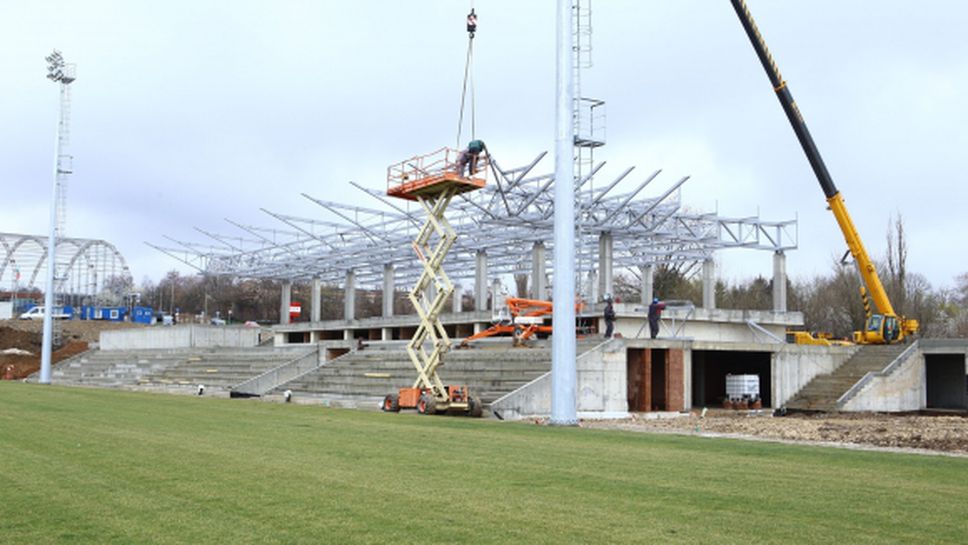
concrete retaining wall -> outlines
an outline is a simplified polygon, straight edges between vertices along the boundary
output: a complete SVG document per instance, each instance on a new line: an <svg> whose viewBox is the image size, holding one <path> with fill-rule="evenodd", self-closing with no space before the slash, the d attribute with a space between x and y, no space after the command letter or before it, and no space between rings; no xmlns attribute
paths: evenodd
<svg viewBox="0 0 968 545"><path fill-rule="evenodd" d="M627 388L626 383L626 358L624 342L613 341L604 344L582 355L576 362L577 372L576 397L578 416L582 418L619 418L628 416ZM532 417L548 417L551 412L551 373L547 373L515 391L491 403L491 410L502 418L510 420Z"/></svg>
<svg viewBox="0 0 968 545"><path fill-rule="evenodd" d="M676 307L671 307L662 313L659 338L668 339L691 339L711 342L750 343L774 342L763 333L752 329L748 324L749 320L754 322L778 339L784 339L786 328L802 326L803 322L802 312L783 312L697 308L687 311ZM645 313L639 306L630 304L615 305L617 316L614 330L626 338L649 338L650 334ZM600 318L599 329L604 331L604 323Z"/></svg>
<svg viewBox="0 0 968 545"><path fill-rule="evenodd" d="M101 350L130 350L219 347L253 347L259 344L259 328L253 328L195 325L170 326L161 326L141 329L104 331L100 334L99 346Z"/></svg>
<svg viewBox="0 0 968 545"><path fill-rule="evenodd" d="M774 407L782 407L808 383L817 376L831 373L838 368L858 350L857 346L831 347L787 344L773 354L771 366L772 384L772 403Z"/></svg>
<svg viewBox="0 0 968 545"><path fill-rule="evenodd" d="M882 373L869 373L866 378L866 382L853 397L847 400L841 408L845 411L867 411L890 412L915 411L926 407L926 382L924 357L920 350L912 350L906 358Z"/></svg>

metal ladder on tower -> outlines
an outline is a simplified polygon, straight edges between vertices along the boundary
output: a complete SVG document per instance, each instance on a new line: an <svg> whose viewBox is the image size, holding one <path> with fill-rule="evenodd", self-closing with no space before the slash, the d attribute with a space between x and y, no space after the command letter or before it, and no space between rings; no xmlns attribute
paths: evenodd
<svg viewBox="0 0 968 545"><path fill-rule="evenodd" d="M592 15L591 0L573 0L572 6L573 68L574 101L573 106L573 136L575 149L574 166L574 180L581 180L593 171L595 149L605 145L605 100L586 97L582 95L582 72L592 67ZM595 219L587 217L588 207L583 206L582 194L594 195L594 181L589 179L587 188L579 187L576 183L576 237L579 248L589 244L597 244L597 240L592 240L593 234L584 226L589 223L593 223ZM584 251L579 251L576 284L581 297L585 300L595 302L597 289L595 275L589 274L587 278L582 278L581 271L586 270L582 258ZM594 264L588 263L588 267L592 268Z"/></svg>

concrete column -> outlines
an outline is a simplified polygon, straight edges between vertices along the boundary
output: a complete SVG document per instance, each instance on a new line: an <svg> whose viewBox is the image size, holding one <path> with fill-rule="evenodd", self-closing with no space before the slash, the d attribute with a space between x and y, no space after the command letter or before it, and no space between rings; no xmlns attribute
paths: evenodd
<svg viewBox="0 0 968 545"><path fill-rule="evenodd" d="M538 300L547 300L548 298L546 291L547 287L545 252L545 246L543 242L535 242L532 251L531 286L530 298Z"/></svg>
<svg viewBox="0 0 968 545"><path fill-rule="evenodd" d="M395 287L394 266L391 264L384 264L383 292L382 313L383 318L393 316L393 306Z"/></svg>
<svg viewBox="0 0 968 545"><path fill-rule="evenodd" d="M491 304L490 309L493 311L503 307L502 284L500 278L495 278L492 280L491 297Z"/></svg>
<svg viewBox="0 0 968 545"><path fill-rule="evenodd" d="M778 251L774 253L773 262L773 310L777 312L787 312L787 287L786 264L785 252Z"/></svg>
<svg viewBox="0 0 968 545"><path fill-rule="evenodd" d="M529 297L529 292L528 288L529 282L529 275L525 273L515 273L513 276L513 290L509 292L509 296L525 298Z"/></svg>
<svg viewBox="0 0 968 545"><path fill-rule="evenodd" d="M460 313L462 309L462 289L460 284L455 284L454 287L452 309L452 313Z"/></svg>
<svg viewBox="0 0 968 545"><path fill-rule="evenodd" d="M588 290L586 303L593 304L600 302L601 297L598 291L598 276L596 271L593 270L588 272L586 281Z"/></svg>
<svg viewBox="0 0 968 545"><path fill-rule="evenodd" d="M280 324L290 324L289 313L289 308L291 304L292 282L287 280L282 282L281 290L280 311Z"/></svg>
<svg viewBox="0 0 968 545"><path fill-rule="evenodd" d="M310 307L311 319L312 322L319 322L321 319L321 279L318 277L312 277L312 283Z"/></svg>
<svg viewBox="0 0 968 545"><path fill-rule="evenodd" d="M654 266L650 265L646 265L644 266L640 266L641 284L640 290L641 301L644 306L650 304L654 297Z"/></svg>
<svg viewBox="0 0 968 545"><path fill-rule="evenodd" d="M716 309L715 296L715 265L713 259L706 259L703 263L702 269L703 279L703 303L702 307L706 309Z"/></svg>
<svg viewBox="0 0 968 545"><path fill-rule="evenodd" d="M352 270L347 270L345 278L344 297L344 320L355 320L355 272Z"/></svg>
<svg viewBox="0 0 968 545"><path fill-rule="evenodd" d="M613 288L613 238L611 233L604 232L599 235L598 284L598 292L602 298L607 294L614 295Z"/></svg>
<svg viewBox="0 0 968 545"><path fill-rule="evenodd" d="M483 251L477 251L475 255L475 282L474 286L475 304L475 310L479 311L487 309L487 254Z"/></svg>

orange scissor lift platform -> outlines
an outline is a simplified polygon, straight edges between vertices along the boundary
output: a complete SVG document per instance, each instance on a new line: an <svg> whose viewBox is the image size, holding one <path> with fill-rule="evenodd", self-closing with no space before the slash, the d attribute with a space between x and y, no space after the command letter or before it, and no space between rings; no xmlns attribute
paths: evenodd
<svg viewBox="0 0 968 545"><path fill-rule="evenodd" d="M483 177L464 177L457 163L460 151L445 147L426 155L417 156L390 166L387 177L387 195L419 202L427 214L427 220L421 228L413 243L414 250L423 267L423 272L407 296L422 320L407 347L407 351L418 375L412 387L401 388L398 392L389 394L383 399L382 410L393 413L403 408L415 408L421 415L447 412L481 416L483 407L479 399L471 395L467 385L444 385L437 372L451 346L451 341L438 316L452 296L455 287L442 267L444 258L456 240L457 235L443 214L455 195L483 188L487 180ZM488 157L482 156L475 166L487 169Z"/></svg>
<svg viewBox="0 0 968 545"><path fill-rule="evenodd" d="M485 177L463 177L456 162L461 151L446 147L428 154L414 157L388 167L387 186L387 195L408 200L415 201L421 196L438 196L449 188L455 188L455 194L467 192L483 188L486 183ZM488 156L481 156L478 162L478 170L485 172L489 162Z"/></svg>

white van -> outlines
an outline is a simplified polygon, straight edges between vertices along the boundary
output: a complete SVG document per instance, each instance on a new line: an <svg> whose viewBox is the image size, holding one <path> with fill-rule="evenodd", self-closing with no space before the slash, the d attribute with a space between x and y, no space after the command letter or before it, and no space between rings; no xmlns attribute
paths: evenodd
<svg viewBox="0 0 968 545"><path fill-rule="evenodd" d="M20 320L42 320L44 317L44 307L40 306L35 306L19 316ZM52 317L55 319L66 319L70 318L70 315L66 313L62 307L54 307Z"/></svg>

